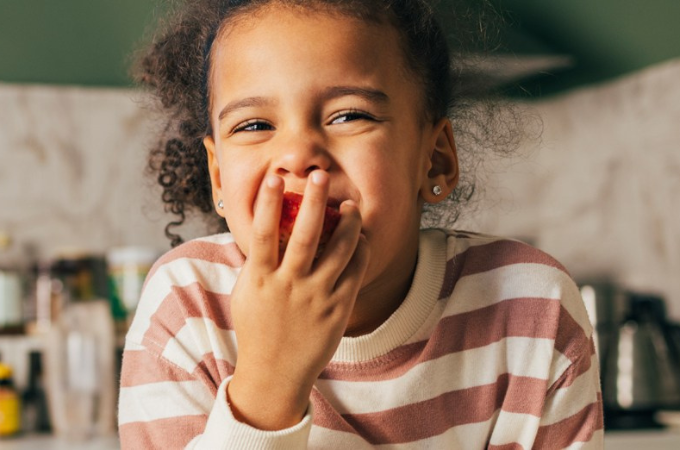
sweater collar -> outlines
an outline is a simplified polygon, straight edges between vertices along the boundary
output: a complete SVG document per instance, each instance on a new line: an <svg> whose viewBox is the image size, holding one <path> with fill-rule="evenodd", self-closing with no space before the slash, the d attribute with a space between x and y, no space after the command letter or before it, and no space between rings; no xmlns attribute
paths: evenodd
<svg viewBox="0 0 680 450"><path fill-rule="evenodd" d="M371 333L356 337L343 337L332 359L334 363L353 362L364 362L386 354L402 345L407 343L425 323L435 307L440 293L446 268L446 257L447 245L445 232L439 230L424 230L420 232L418 257L412 285L405 299L396 311L380 326Z"/></svg>

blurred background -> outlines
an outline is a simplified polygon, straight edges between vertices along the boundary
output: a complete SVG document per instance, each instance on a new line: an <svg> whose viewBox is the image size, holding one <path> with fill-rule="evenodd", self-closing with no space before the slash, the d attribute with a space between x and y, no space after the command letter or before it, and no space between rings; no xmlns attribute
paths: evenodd
<svg viewBox="0 0 680 450"><path fill-rule="evenodd" d="M504 90L506 99L542 119L542 138L527 140L513 157L486 161L479 174L484 194L458 224L462 228L523 239L560 259L580 285L599 338L605 404L611 412L609 428L659 428L678 421L671 412L680 408L680 251L680 2L676 0L573 0L569 1L493 0L510 25L502 36L502 48L483 62L489 83ZM162 229L169 218L163 211L154 180L145 175L146 153L158 126L128 74L134 51L150 40L152 26L168 7L157 0L4 0L0 2L0 361L12 367L12 381L33 415L22 420L29 435L50 429L60 435L70 431L68 424L52 423L37 399L42 388L56 402L69 402L48 390L67 381L47 377L44 337L57 332L55 342L81 342L54 348L56 353L86 360L72 375L111 369L115 374L126 324L134 310L140 285L153 260L170 247ZM100 409L110 407L115 378L92 385L89 394L96 393ZM88 434L105 434L114 430L113 413L100 411ZM112 347L115 357L90 367L84 355L92 354L94 345ZM78 321L81 314L99 317L103 325L95 330ZM196 222L182 233L187 239L206 231ZM68 339L75 328L80 340Z"/></svg>

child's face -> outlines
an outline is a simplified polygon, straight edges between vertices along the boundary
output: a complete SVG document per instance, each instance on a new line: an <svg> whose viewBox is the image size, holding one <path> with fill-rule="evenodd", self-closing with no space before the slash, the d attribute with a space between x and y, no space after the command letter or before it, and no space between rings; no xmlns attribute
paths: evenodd
<svg viewBox="0 0 680 450"><path fill-rule="evenodd" d="M223 214L239 247L247 255L256 196L264 177L275 173L283 178L286 190L302 193L310 171L320 169L328 172L330 180L330 197L340 201L351 199L358 204L362 217L362 230L371 246L371 260L364 284L396 276L417 246L423 192L430 192L433 183L428 178L433 150L444 139L454 149L449 127L431 123L423 117L421 88L406 69L396 30L389 26L369 23L339 15L307 13L275 6L231 24L214 45L211 92L213 136L206 138L214 197L223 200L225 207L217 212Z"/></svg>

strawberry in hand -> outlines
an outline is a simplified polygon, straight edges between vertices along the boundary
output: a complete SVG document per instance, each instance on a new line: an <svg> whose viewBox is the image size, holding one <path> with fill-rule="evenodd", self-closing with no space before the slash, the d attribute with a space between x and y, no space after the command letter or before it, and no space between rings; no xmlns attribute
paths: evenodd
<svg viewBox="0 0 680 450"><path fill-rule="evenodd" d="M279 228L279 257L282 258L292 233L293 227L299 211L303 196L299 194L291 192L285 192L283 195L283 203ZM323 226L315 258L319 257L332 235L339 222L341 216L337 207L329 205L326 205Z"/></svg>

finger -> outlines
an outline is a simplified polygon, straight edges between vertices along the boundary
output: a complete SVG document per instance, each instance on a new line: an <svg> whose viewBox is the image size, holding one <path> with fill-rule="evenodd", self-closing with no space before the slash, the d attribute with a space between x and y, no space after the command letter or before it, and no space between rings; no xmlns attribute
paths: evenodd
<svg viewBox="0 0 680 450"><path fill-rule="evenodd" d="M350 299L344 307L352 308L362 286L370 258L370 247L365 236L362 234L359 239L354 253L346 268L339 278L335 286L334 294L340 297Z"/></svg>
<svg viewBox="0 0 680 450"><path fill-rule="evenodd" d="M361 233L362 222L361 215L357 206L353 201L349 200L342 203L340 207L341 219L331 237L317 263L316 268L320 275L326 277L330 282L331 287L334 285L340 275L344 270L354 253Z"/></svg>
<svg viewBox="0 0 680 450"><path fill-rule="evenodd" d="M248 258L252 264L259 265L273 270L278 265L279 227L284 184L282 179L274 174L266 177L260 188L256 201L250 241Z"/></svg>
<svg viewBox="0 0 680 450"><path fill-rule="evenodd" d="M305 190L300 208L283 260L282 265L291 270L301 273L307 273L314 262L323 225L325 210L328 197L329 183L328 174L320 169L310 174Z"/></svg>

